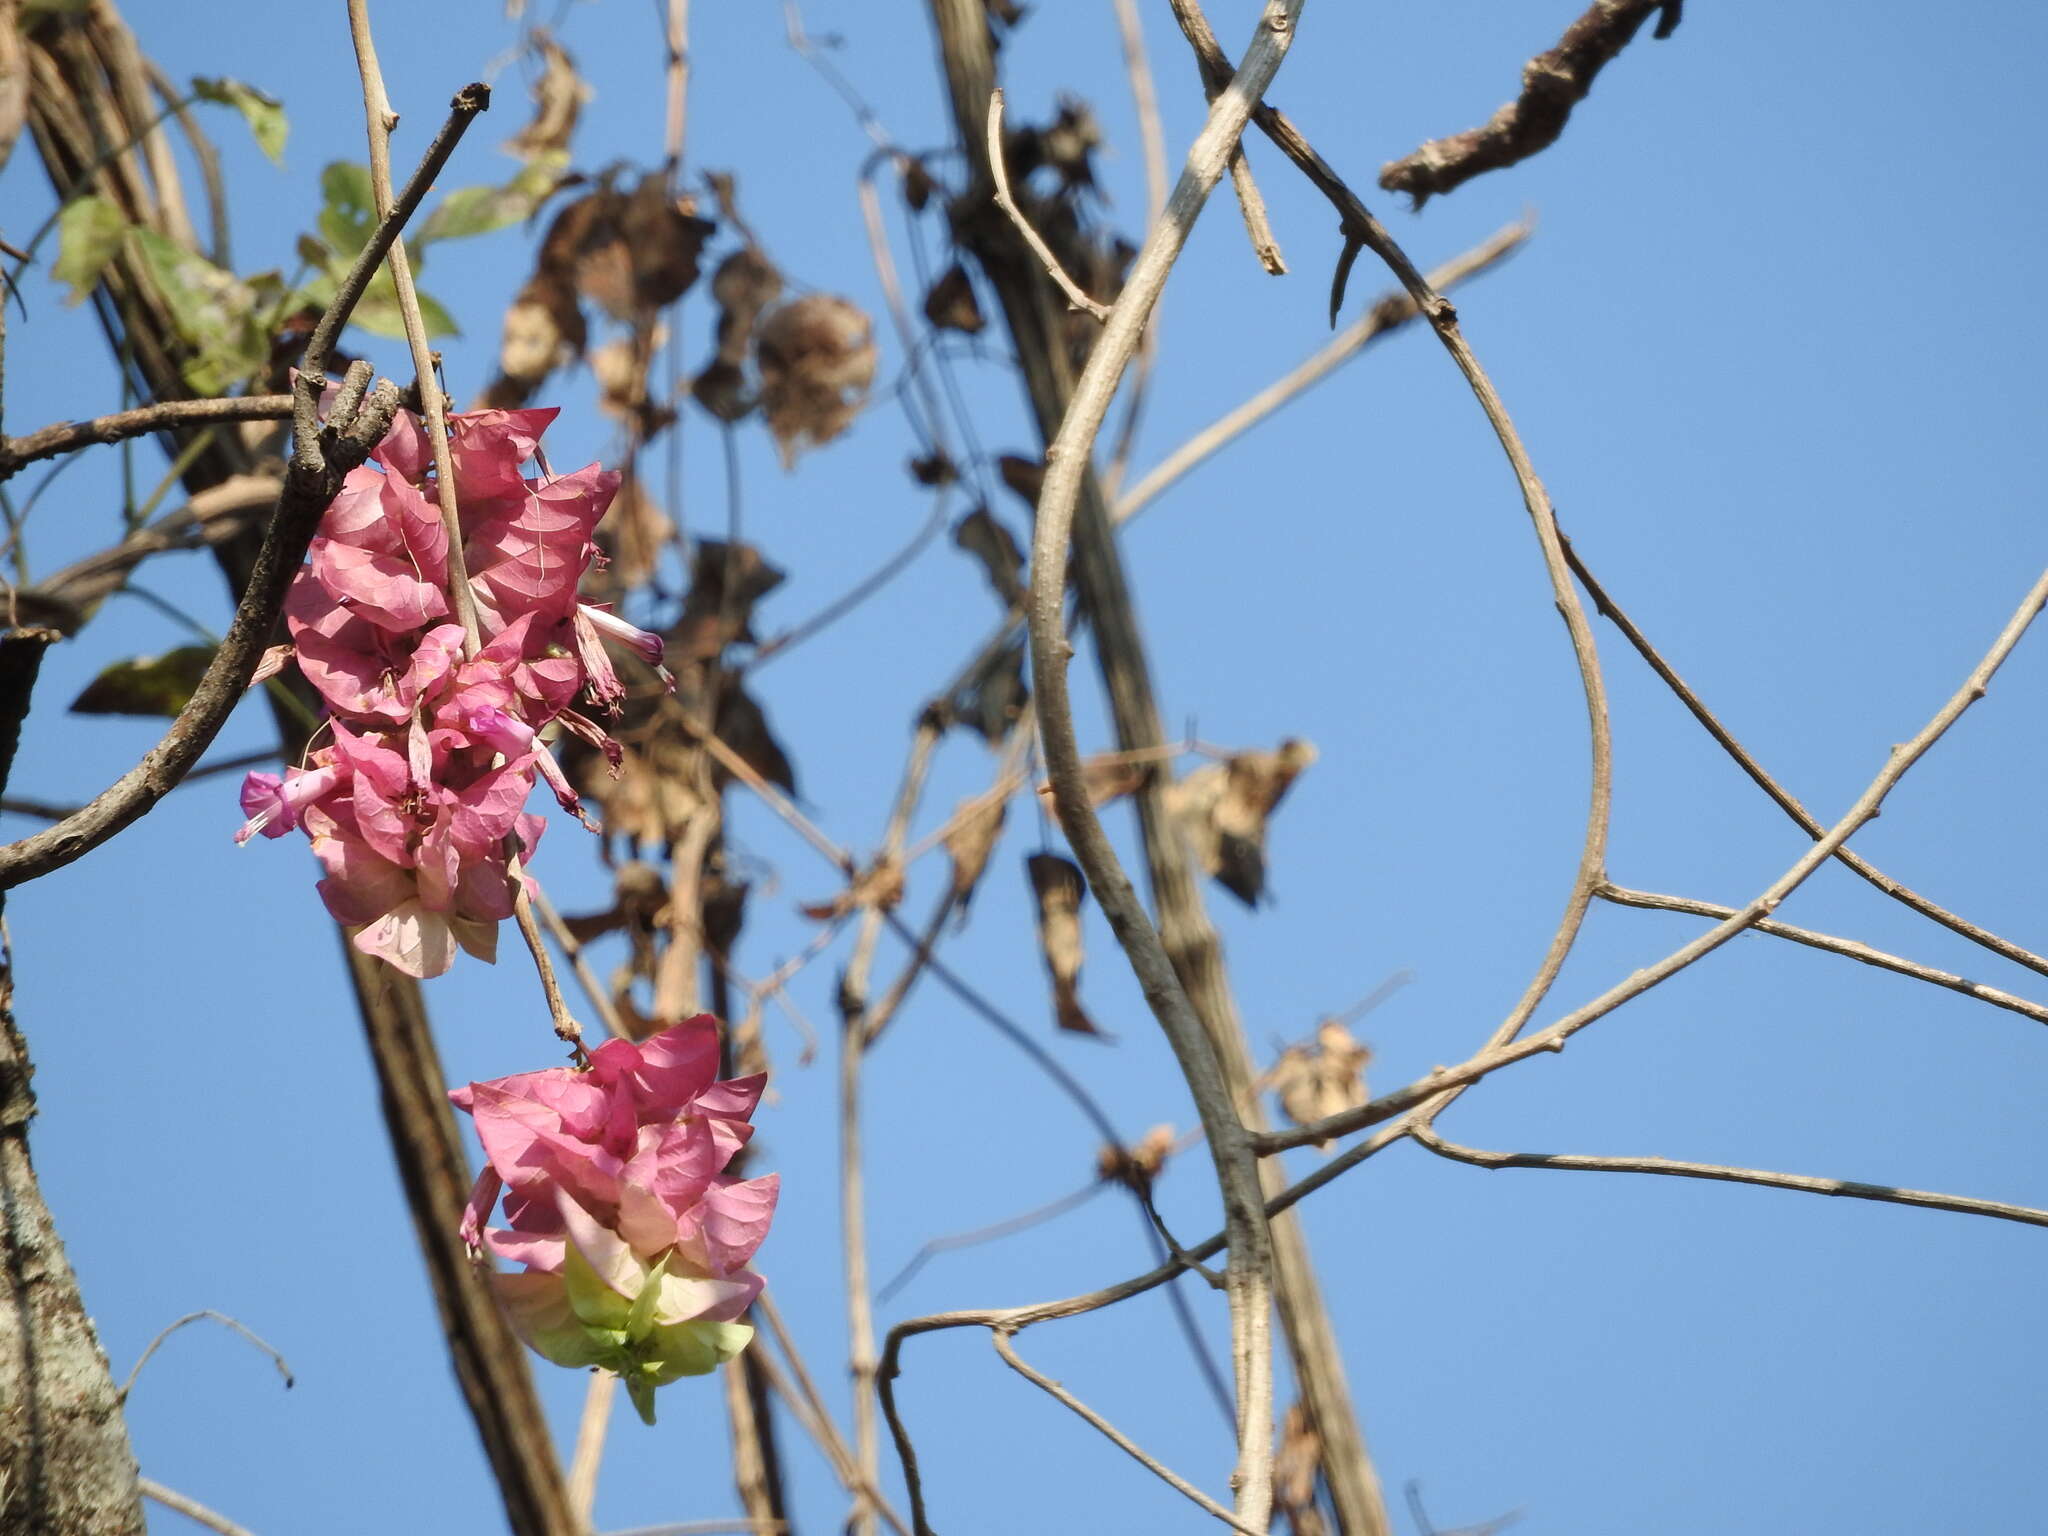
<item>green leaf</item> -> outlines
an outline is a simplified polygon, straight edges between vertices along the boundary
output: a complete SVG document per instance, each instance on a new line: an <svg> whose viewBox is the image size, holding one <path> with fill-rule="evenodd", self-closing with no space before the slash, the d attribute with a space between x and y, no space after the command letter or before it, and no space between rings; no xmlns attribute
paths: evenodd
<svg viewBox="0 0 2048 1536"><path fill-rule="evenodd" d="M402 314L388 267L381 267L366 287L351 316L350 323L374 335L403 340L405 336ZM417 293L425 329L429 338L461 335L450 313L427 293ZM340 274L332 269L309 280L299 291L302 304L324 311L337 291Z"/></svg>
<svg viewBox="0 0 2048 1536"><path fill-rule="evenodd" d="M259 316L260 296L250 285L201 256L150 230L137 227L131 233L142 264L164 299L181 336L198 354L184 365L184 376L196 391L209 395L220 394L261 367L269 352Z"/></svg>
<svg viewBox="0 0 2048 1536"><path fill-rule="evenodd" d="M324 205L317 222L319 235L346 271L376 228L375 206L368 167L355 162L334 162L325 167L320 180Z"/></svg>
<svg viewBox="0 0 2048 1536"><path fill-rule="evenodd" d="M187 645L150 657L140 657L117 662L103 670L73 701L69 708L73 713L142 715L176 717L189 701L216 652L213 645Z"/></svg>
<svg viewBox="0 0 2048 1536"><path fill-rule="evenodd" d="M192 92L200 99L233 107L243 116L262 151L281 168L283 151L289 131L287 118L279 100L241 81L225 77L193 77Z"/></svg>
<svg viewBox="0 0 2048 1536"><path fill-rule="evenodd" d="M460 188L447 194L408 240L414 250L439 240L474 237L517 224L531 216L554 190L568 162L567 152L551 151L537 156L505 185L495 187L477 186Z"/></svg>
<svg viewBox="0 0 2048 1536"><path fill-rule="evenodd" d="M112 202L90 194L71 200L59 213L60 253L51 275L72 285L65 302L74 306L88 297L104 270L120 249L121 241L130 223Z"/></svg>

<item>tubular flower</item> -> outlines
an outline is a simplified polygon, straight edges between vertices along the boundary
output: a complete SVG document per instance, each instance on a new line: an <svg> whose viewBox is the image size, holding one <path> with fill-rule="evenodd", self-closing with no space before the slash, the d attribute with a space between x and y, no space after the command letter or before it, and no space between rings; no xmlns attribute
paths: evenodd
<svg viewBox="0 0 2048 1536"><path fill-rule="evenodd" d="M747 1267L768 1231L779 1191L779 1175L743 1181L722 1172L749 1138L764 1078L717 1081L718 1031L712 1016L701 1015L639 1043L611 1040L591 1054L587 1069L559 1068L470 1084L449 1094L454 1105L471 1115L488 1161L465 1211L462 1234L473 1250L525 1266L518 1272L493 1272L493 1285L521 1337L547 1359L569 1367L601 1366L620 1375L644 1421L653 1423L653 1389L683 1376L702 1374L740 1353L753 1333L740 1319L762 1289L762 1279ZM485 1226L501 1198L505 1227Z"/></svg>
<svg viewBox="0 0 2048 1536"><path fill-rule="evenodd" d="M538 777L584 826L595 828L540 735L553 721L586 736L596 728L571 708L581 697L610 709L622 692L575 591L598 554L592 535L616 493L620 477L594 465L565 477L523 475L554 410L469 412L448 422L462 542L483 643L468 657L449 591L451 556L427 439L415 417L402 411L372 459L346 477L286 598L285 615L298 668L325 703L331 742L282 776L252 772L241 790L246 821L236 841L304 829L325 871L320 895L359 948L421 978L446 971L459 947L490 960L498 922L513 911L512 838L530 852L541 823L521 810ZM660 639L604 614L604 624L659 667Z"/></svg>

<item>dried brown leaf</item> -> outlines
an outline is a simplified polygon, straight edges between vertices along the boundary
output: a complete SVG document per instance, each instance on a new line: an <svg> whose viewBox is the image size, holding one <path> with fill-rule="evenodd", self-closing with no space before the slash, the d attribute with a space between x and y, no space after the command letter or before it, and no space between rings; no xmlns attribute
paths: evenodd
<svg viewBox="0 0 2048 1536"><path fill-rule="evenodd" d="M736 680L728 680L721 694L715 718L715 733L761 778L794 796L797 792L793 766L771 731L761 707ZM724 769L714 764L714 783L730 781Z"/></svg>
<svg viewBox="0 0 2048 1536"><path fill-rule="evenodd" d="M1052 983L1057 1024L1061 1030L1099 1036L1103 1034L1081 1007L1078 996L1078 983L1084 956L1079 910L1086 896L1086 882L1079 867L1065 857L1048 852L1027 857L1027 870L1035 897L1039 941Z"/></svg>
<svg viewBox="0 0 2048 1536"><path fill-rule="evenodd" d="M591 89L576 70L570 55L542 28L530 34L530 50L539 56L543 69L530 87L535 109L531 121L504 147L528 161L542 154L567 152L581 109L591 96Z"/></svg>
<svg viewBox="0 0 2048 1536"><path fill-rule="evenodd" d="M1265 890L1265 838L1268 818L1297 776L1316 759L1315 748L1305 740L1289 738L1273 752L1245 752L1203 767L1167 788L1167 806L1207 873L1249 906L1257 906Z"/></svg>
<svg viewBox="0 0 2048 1536"><path fill-rule="evenodd" d="M975 558L981 565L1005 610L1019 602L1025 590L1024 578L1025 560L1021 547L1010 531L983 506L972 510L955 525L952 536L955 545Z"/></svg>
<svg viewBox="0 0 2048 1536"><path fill-rule="evenodd" d="M1327 1526L1315 1501L1317 1476L1322 1456L1322 1444L1305 1404L1299 1401L1290 1406L1284 1421L1273 1464L1273 1498L1276 1513L1287 1516L1293 1536L1326 1536Z"/></svg>
<svg viewBox="0 0 2048 1536"><path fill-rule="evenodd" d="M997 464L999 474L1005 485L1035 510L1045 475L1045 466L1042 458L1029 458L1017 455L1006 454L999 457Z"/></svg>
<svg viewBox="0 0 2048 1536"><path fill-rule="evenodd" d="M981 332L987 323L964 265L957 259L936 281L926 295L923 305L924 314L933 326L972 335Z"/></svg>
<svg viewBox="0 0 2048 1536"><path fill-rule="evenodd" d="M779 299L784 284L780 273L762 252L750 245L723 259L712 279L712 297L721 310L717 324L718 359L736 366L743 364L751 348L755 325L763 311Z"/></svg>
<svg viewBox="0 0 2048 1536"><path fill-rule="evenodd" d="M755 359L761 382L761 404L787 469L806 448L822 446L843 433L865 404L879 359L869 318L849 301L829 294L810 294L775 309L762 320L756 339Z"/></svg>
<svg viewBox="0 0 2048 1536"><path fill-rule="evenodd" d="M1176 1138L1172 1125L1162 1124L1153 1127L1135 1143L1128 1147L1112 1144L1103 1147L1098 1151L1097 1172L1101 1180L1122 1184L1141 1194L1146 1193L1162 1171L1167 1159L1174 1152Z"/></svg>
<svg viewBox="0 0 2048 1536"><path fill-rule="evenodd" d="M948 703L953 717L973 730L992 746L1004 739L1029 704L1029 693L1024 674L1025 645L1021 635L1016 641L992 654L963 684Z"/></svg>
<svg viewBox="0 0 2048 1536"><path fill-rule="evenodd" d="M525 403L554 371L569 366L582 354L588 331L571 282L562 274L542 271L529 280L508 310L503 325L498 378L485 402L488 408L512 408Z"/></svg>
<svg viewBox="0 0 2048 1536"><path fill-rule="evenodd" d="M998 795L982 795L965 800L956 808L943 841L952 863L951 895L963 916L1003 830L1007 812L1007 799Z"/></svg>
<svg viewBox="0 0 2048 1536"><path fill-rule="evenodd" d="M616 588L631 589L645 584L655 572L662 551L675 532L675 524L647 494L638 474L623 479L613 502L597 532L597 541L609 559L608 579Z"/></svg>
<svg viewBox="0 0 2048 1536"><path fill-rule="evenodd" d="M929 488L943 487L957 482L959 478L958 468L943 450L935 449L929 454L915 457L908 462L912 477L919 485Z"/></svg>
<svg viewBox="0 0 2048 1536"><path fill-rule="evenodd" d="M1340 1021L1328 1018L1319 1025L1314 1045L1288 1046L1267 1076L1284 1112L1296 1125L1305 1125L1370 1101L1364 1072L1372 1054L1369 1048L1356 1040Z"/></svg>
<svg viewBox="0 0 2048 1536"><path fill-rule="evenodd" d="M829 921L869 907L889 912L901 903L905 887L905 874L900 860L885 855L861 873L846 887L826 901L799 904L798 911L814 921Z"/></svg>
<svg viewBox="0 0 2048 1536"><path fill-rule="evenodd" d="M751 619L756 601L786 580L784 571L768 562L755 546L705 539L697 541L692 554L691 583L682 615L667 637L676 656L683 661L709 660L719 655L728 644L754 641Z"/></svg>

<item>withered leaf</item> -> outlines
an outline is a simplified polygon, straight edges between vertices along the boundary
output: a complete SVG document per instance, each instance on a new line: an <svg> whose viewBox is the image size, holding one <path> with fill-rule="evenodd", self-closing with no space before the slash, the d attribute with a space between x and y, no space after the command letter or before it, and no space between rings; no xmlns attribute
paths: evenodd
<svg viewBox="0 0 2048 1536"><path fill-rule="evenodd" d="M761 313L780 298L783 286L781 274L762 252L750 245L723 259L713 276L712 296L720 311L717 327L717 358L736 366L743 364L752 345L754 327Z"/></svg>
<svg viewBox="0 0 2048 1536"><path fill-rule="evenodd" d="M942 449L935 449L930 454L914 457L908 465L914 480L923 487L936 488L956 483L959 477L958 468Z"/></svg>
<svg viewBox="0 0 2048 1536"><path fill-rule="evenodd" d="M587 338L587 326L567 275L543 270L530 279L508 310L503 325L499 363L500 375L485 397L486 408L515 408L531 398L551 373L574 362L581 354Z"/></svg>
<svg viewBox="0 0 2048 1536"><path fill-rule="evenodd" d="M1045 466L1042 458L1028 458L1016 455L1004 454L998 460L999 475L1007 487L1035 509L1045 476Z"/></svg>
<svg viewBox="0 0 2048 1536"><path fill-rule="evenodd" d="M665 424L663 409L649 403L647 369L666 336L665 328L657 325L647 332L620 337L589 353L588 361L600 391L599 406L606 414L625 424L636 426L643 441Z"/></svg>
<svg viewBox="0 0 2048 1536"><path fill-rule="evenodd" d="M760 777L795 797L797 790L793 766L771 731L761 707L736 680L728 680L721 692L714 723L716 734ZM714 779L725 783L731 777L715 765Z"/></svg>
<svg viewBox="0 0 2048 1536"><path fill-rule="evenodd" d="M1322 1455L1322 1444L1304 1403L1298 1401L1291 1405L1285 1417L1273 1464L1273 1499L1276 1513L1284 1514L1289 1519L1292 1536L1326 1536L1327 1526L1316 1504L1316 1482Z"/></svg>
<svg viewBox="0 0 2048 1536"><path fill-rule="evenodd" d="M1092 806L1099 807L1130 795L1146 783L1154 771L1152 763L1132 763L1119 754L1101 754L1085 759L1082 764L1082 778ZM1041 782L1037 792L1051 805L1051 785Z"/></svg>
<svg viewBox="0 0 2048 1536"><path fill-rule="evenodd" d="M761 404L787 469L802 450L827 444L846 430L865 402L879 361L870 320L849 301L829 294L809 294L773 310L761 321L756 338L755 359L761 382Z"/></svg>
<svg viewBox="0 0 2048 1536"><path fill-rule="evenodd" d="M564 211L544 244L544 257L556 243L557 231L575 243L571 259L578 290L617 321L641 321L681 296L698 279L702 246L717 226L680 207L660 172L649 172L629 195L604 185ZM577 221L563 225L571 210L579 211Z"/></svg>
<svg viewBox="0 0 2048 1536"><path fill-rule="evenodd" d="M214 655L214 645L191 645L178 647L158 655L117 661L106 668L70 703L71 713L177 716L191 698Z"/></svg>
<svg viewBox="0 0 2048 1536"><path fill-rule="evenodd" d="M933 326L976 335L986 327L986 319L981 310L970 278L963 264L957 259L936 281L926 295L923 306L924 314Z"/></svg>
<svg viewBox="0 0 2048 1536"><path fill-rule="evenodd" d="M1036 902L1038 938L1052 983L1057 1024L1061 1030L1098 1036L1102 1034L1080 1005L1077 985L1083 961L1083 943L1079 912L1086 895L1086 883L1081 871L1073 862L1058 854L1040 853L1027 857L1027 870Z"/></svg>
<svg viewBox="0 0 2048 1536"><path fill-rule="evenodd" d="M1030 699L1024 673L1026 647L1022 636L990 656L963 684L950 702L953 716L993 745L1001 741L1022 715Z"/></svg>
<svg viewBox="0 0 2048 1536"><path fill-rule="evenodd" d="M717 227L711 222L685 210L670 193L665 179L659 172L648 172L630 197L621 220L621 233L631 252L637 302L645 312L657 311L680 298L699 277L702 246Z"/></svg>
<svg viewBox="0 0 2048 1536"><path fill-rule="evenodd" d="M1097 1166L1098 1177L1107 1182L1116 1182L1143 1194L1157 1178L1174 1149L1175 1135L1171 1124L1161 1124L1153 1127L1137 1142L1128 1147L1112 1144L1103 1147L1098 1151Z"/></svg>
<svg viewBox="0 0 2048 1536"><path fill-rule="evenodd" d="M903 156L898 162L900 172L902 192L906 202L913 211L923 212L938 186L920 160Z"/></svg>
<svg viewBox="0 0 2048 1536"><path fill-rule="evenodd" d="M1265 890L1265 839L1268 818L1297 776L1316 759L1315 748L1305 740L1288 738L1273 752L1252 751L1236 754L1222 762L1208 764L1167 788L1167 806L1207 873L1246 904L1256 907Z"/></svg>
<svg viewBox="0 0 2048 1536"><path fill-rule="evenodd" d="M1372 1055L1370 1049L1356 1040L1341 1022L1333 1018L1319 1024L1314 1046L1288 1046L1267 1076L1284 1112L1296 1125L1304 1125L1369 1102L1364 1070Z"/></svg>
<svg viewBox="0 0 2048 1536"><path fill-rule="evenodd" d="M708 660L720 654L728 643L755 640L751 623L755 602L785 581L785 572L768 562L754 546L702 538L693 548L690 585L682 615L667 635L682 660Z"/></svg>
<svg viewBox="0 0 2048 1536"><path fill-rule="evenodd" d="M591 89L578 73L569 54L543 29L535 29L530 35L530 50L539 56L543 68L530 87L535 109L532 119L505 147L527 161L546 153L566 152L583 104L590 99Z"/></svg>
<svg viewBox="0 0 2048 1536"><path fill-rule="evenodd" d="M611 584L628 590L645 584L655 572L663 548L676 530L672 521L647 494L638 474L624 477L610 509L597 530L597 541L611 562L607 574Z"/></svg>
<svg viewBox="0 0 2048 1536"><path fill-rule="evenodd" d="M1006 610L1021 601L1025 590L1023 575L1026 560L1013 534L983 506L974 508L955 525L952 536L956 546L976 558L982 566L998 599Z"/></svg>
<svg viewBox="0 0 2048 1536"><path fill-rule="evenodd" d="M1006 819L1007 799L999 795L985 795L964 799L956 809L943 841L952 863L951 893L964 921L967 908L1001 834Z"/></svg>
<svg viewBox="0 0 2048 1536"><path fill-rule="evenodd" d="M691 393L700 405L716 419L730 424L741 420L753 410L756 403L740 365L715 358L691 383Z"/></svg>
<svg viewBox="0 0 2048 1536"><path fill-rule="evenodd" d="M887 912L900 904L905 889L905 874L900 860L885 856L879 858L832 898L821 902L799 904L798 911L814 921L830 921L869 906Z"/></svg>

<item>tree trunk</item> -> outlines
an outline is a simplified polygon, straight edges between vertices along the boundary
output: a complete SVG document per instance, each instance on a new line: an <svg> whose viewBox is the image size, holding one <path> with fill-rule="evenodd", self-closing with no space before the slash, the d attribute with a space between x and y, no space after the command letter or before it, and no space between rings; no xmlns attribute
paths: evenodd
<svg viewBox="0 0 2048 1536"><path fill-rule="evenodd" d="M5 1295L0 1297L0 1536L140 1536L144 1531L136 1462L129 1444L120 1400L32 1167L26 1133L36 1107L30 1084L33 1068L13 1014L12 951L0 934L0 1267L4 1267ZM42 654L55 632L15 630L0 639L0 788L4 785Z"/></svg>

